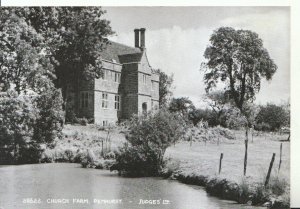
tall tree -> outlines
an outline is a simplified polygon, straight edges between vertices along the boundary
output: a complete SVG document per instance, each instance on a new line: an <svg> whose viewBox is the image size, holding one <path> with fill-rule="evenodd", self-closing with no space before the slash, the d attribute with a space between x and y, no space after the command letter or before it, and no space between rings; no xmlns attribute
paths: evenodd
<svg viewBox="0 0 300 209"><path fill-rule="evenodd" d="M255 95L259 92L261 84L261 79L264 78L270 80L278 68L270 57L268 51L263 46L263 42L256 33L249 30L238 30L228 27L221 27L215 31L210 38L210 44L205 51L204 56L207 60L207 62L203 63L201 69L206 71L204 77L207 92L216 87L218 82L225 84L225 93L231 96L236 106L242 111L244 103L248 101L251 102L255 99Z"/></svg>
<svg viewBox="0 0 300 209"><path fill-rule="evenodd" d="M14 88L19 94L23 91L25 91L29 89L38 92L42 91L50 85L52 80L55 78L53 67L49 59L44 52L45 44L45 38L38 33L31 25L27 23L24 17L18 16L16 12L19 9L13 8L0 8L0 82L4 91L10 88Z"/></svg>
<svg viewBox="0 0 300 209"><path fill-rule="evenodd" d="M166 106L166 105L168 101L172 95L172 91L173 77L173 73L172 75L168 75L164 72L161 70L159 69L155 71L159 74L159 106L161 107Z"/></svg>
<svg viewBox="0 0 300 209"><path fill-rule="evenodd" d="M68 86L72 85L77 86L74 82L78 77L87 79L94 78L98 78L102 75L101 54L102 51L109 42L106 36L113 34L109 21L103 18L105 11L98 7L35 7L20 10L18 14L25 17L26 21L31 24L33 28L41 34L46 40L47 49L45 50L51 59L54 66L57 79L55 81L55 86L58 88L62 88L64 99L65 99Z"/></svg>

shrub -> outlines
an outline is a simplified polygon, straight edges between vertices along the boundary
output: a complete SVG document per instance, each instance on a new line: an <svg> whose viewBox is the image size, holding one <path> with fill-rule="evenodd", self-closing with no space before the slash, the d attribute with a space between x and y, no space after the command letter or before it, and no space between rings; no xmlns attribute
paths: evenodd
<svg viewBox="0 0 300 209"><path fill-rule="evenodd" d="M78 123L78 118L77 118L75 113L73 109L69 108L68 108L66 112L66 116L65 121L72 124L77 123Z"/></svg>
<svg viewBox="0 0 300 209"><path fill-rule="evenodd" d="M37 107L39 110L39 114L37 118L36 123L34 127L33 140L40 143L45 143L49 145L53 142L56 137L61 137L62 130L64 118L64 113L62 109L62 105L63 101L62 96L60 90L52 89L46 91L41 95L36 98Z"/></svg>
<svg viewBox="0 0 300 209"><path fill-rule="evenodd" d="M80 125L86 126L88 123L88 119L84 118L78 118L78 121Z"/></svg>
<svg viewBox="0 0 300 209"><path fill-rule="evenodd" d="M26 148L26 146L33 143L32 138L33 130L38 113L35 107L33 99L29 97L25 96L20 96L14 91L8 91L6 96L0 99L0 147L6 151L2 155L0 164L4 164L18 163L22 157L27 152L23 152L23 147Z"/></svg>
<svg viewBox="0 0 300 209"><path fill-rule="evenodd" d="M278 195L278 196L283 194L286 190L288 186L288 183L286 179L282 177L278 176L274 176L276 177L271 178L269 187L273 194Z"/></svg>
<svg viewBox="0 0 300 209"><path fill-rule="evenodd" d="M45 144L50 145L56 137L60 136L63 122L63 113L61 108L62 100L60 92L53 89L48 91L46 90L42 95L19 95L14 91L8 91L5 97L0 99L0 148L6 150L1 155L0 163L10 164L13 163L37 163L41 158L42 149L40 145Z"/></svg>
<svg viewBox="0 0 300 209"><path fill-rule="evenodd" d="M111 169L117 170L121 173L133 176L154 176L160 173L163 166L163 159L166 149L177 141L183 136L184 130L184 122L181 116L175 113L171 113L168 111L163 109L149 115L135 116L131 119L129 127L129 132L126 137L127 143L115 153L116 157L116 163Z"/></svg>

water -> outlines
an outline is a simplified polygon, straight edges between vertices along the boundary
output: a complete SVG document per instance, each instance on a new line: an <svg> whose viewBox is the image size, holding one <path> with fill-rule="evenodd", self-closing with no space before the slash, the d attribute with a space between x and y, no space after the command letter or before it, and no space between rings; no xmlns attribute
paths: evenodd
<svg viewBox="0 0 300 209"><path fill-rule="evenodd" d="M173 180L165 180L161 178L128 178L120 177L115 173L103 170L85 169L76 164L39 164L37 165L5 166L0 167L0 209L145 209L218 209L261 209L261 207L255 207L240 205L233 202L221 200L217 198L209 196L202 187L186 185ZM156 200L156 204L140 204L140 200ZM54 203L59 201L63 203Z"/></svg>

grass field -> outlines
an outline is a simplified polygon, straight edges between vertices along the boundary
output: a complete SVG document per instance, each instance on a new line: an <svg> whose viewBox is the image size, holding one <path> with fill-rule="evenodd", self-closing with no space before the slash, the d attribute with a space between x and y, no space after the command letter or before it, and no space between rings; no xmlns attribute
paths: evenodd
<svg viewBox="0 0 300 209"><path fill-rule="evenodd" d="M221 141L219 145L217 143L193 142L192 145L188 142L181 142L169 148L166 153L166 157L174 159L179 162L179 169L184 172L212 176L216 176L220 178L225 178L234 181L241 181L243 178L244 160L245 150L245 145L244 141L245 137L243 131L235 131L236 140ZM289 182L290 166L290 142L281 142L281 140L285 140L289 137L287 135L269 134L262 134L253 138L253 143L251 137L248 143L248 154L247 173L246 177L249 182L262 182L266 176L273 153L277 154L276 155L273 167L272 174L277 174L278 172L280 149L280 144L283 143L282 154L282 162L279 174ZM219 168L220 154L223 153L222 167L221 174L218 174Z"/></svg>

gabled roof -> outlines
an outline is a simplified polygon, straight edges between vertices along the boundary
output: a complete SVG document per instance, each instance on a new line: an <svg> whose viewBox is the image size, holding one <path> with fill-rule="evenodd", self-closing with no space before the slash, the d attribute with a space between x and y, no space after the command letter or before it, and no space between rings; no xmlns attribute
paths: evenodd
<svg viewBox="0 0 300 209"><path fill-rule="evenodd" d="M103 50L101 54L103 59L110 61L116 60L115 61L118 63L123 64L121 63L135 62L139 62L141 59L142 55L142 51L140 48L136 48L128 46L118 43L111 41L110 42Z"/></svg>

